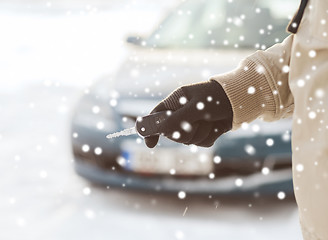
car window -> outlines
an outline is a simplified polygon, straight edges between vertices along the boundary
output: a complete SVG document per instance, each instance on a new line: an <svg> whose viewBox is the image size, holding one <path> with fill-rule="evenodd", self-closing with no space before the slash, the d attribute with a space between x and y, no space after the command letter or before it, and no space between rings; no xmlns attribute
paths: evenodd
<svg viewBox="0 0 328 240"><path fill-rule="evenodd" d="M187 0L181 6L176 9L160 24L158 28L146 41L147 46L163 48L260 48L264 49L283 39L287 36L286 29L289 19L297 9L298 4L298 0L292 0L288 1L282 0Z"/></svg>

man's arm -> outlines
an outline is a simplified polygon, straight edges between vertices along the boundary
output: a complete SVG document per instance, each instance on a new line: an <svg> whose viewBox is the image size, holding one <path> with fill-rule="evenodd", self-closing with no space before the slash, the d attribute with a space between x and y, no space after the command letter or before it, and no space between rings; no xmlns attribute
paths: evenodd
<svg viewBox="0 0 328 240"><path fill-rule="evenodd" d="M293 97L290 91L288 83L289 71L289 65L291 53L291 47L293 39L293 35L289 35L282 43L276 44L265 51L258 51L243 60L237 69L231 72L224 74L214 76L210 79L215 80L221 84L231 103L233 111L233 129L238 129L243 122L250 122L260 117L267 121L272 121L287 117L291 115L293 111Z"/></svg>
<svg viewBox="0 0 328 240"><path fill-rule="evenodd" d="M293 36L289 36L282 44L277 44L265 51L258 51L241 62L238 68L231 72L225 74L214 76L209 81L180 87L173 92L153 109L152 113L169 110L169 117L161 125L159 130L161 134L177 142L207 147L211 146L220 135L232 129L237 129L244 122L250 122L260 117L269 121L277 120L291 114L293 110L293 99L288 84L288 73L291 48ZM159 136L151 136L145 138L146 146L151 147L156 146Z"/></svg>

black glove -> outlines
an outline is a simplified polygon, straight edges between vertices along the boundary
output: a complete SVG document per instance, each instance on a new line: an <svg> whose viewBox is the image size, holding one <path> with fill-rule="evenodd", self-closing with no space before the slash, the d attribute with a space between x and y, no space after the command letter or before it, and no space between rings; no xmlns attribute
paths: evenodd
<svg viewBox="0 0 328 240"><path fill-rule="evenodd" d="M160 125L159 132L170 139L177 142L187 144L194 144L199 146L208 147L212 146L216 139L224 133L232 129L233 112L230 102L222 87L218 82L212 80L205 82L183 86L177 89L155 107L151 112L152 113L170 110L172 111L171 115ZM145 137L145 142L148 147L151 148L155 147L159 139L159 135L154 136Z"/></svg>

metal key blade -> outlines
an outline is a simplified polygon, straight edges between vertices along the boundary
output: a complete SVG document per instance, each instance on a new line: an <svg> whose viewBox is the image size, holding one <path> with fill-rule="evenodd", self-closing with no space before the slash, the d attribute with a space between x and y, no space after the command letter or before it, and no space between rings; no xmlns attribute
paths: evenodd
<svg viewBox="0 0 328 240"><path fill-rule="evenodd" d="M122 136L127 136L138 133L140 136L145 137L155 135L159 135L159 127L162 122L169 116L166 110L161 112L158 112L150 114L141 118L136 121L136 126L131 128L125 129L121 131L107 135L106 138L109 139Z"/></svg>
<svg viewBox="0 0 328 240"><path fill-rule="evenodd" d="M133 134L137 134L136 128L134 127L126 129L125 129L121 131L110 134L107 135L106 138L109 139L122 136L128 136Z"/></svg>

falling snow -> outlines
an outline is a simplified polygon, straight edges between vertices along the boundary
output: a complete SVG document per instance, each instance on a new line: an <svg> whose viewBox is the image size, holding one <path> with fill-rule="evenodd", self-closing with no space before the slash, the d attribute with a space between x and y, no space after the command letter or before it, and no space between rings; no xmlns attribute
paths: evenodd
<svg viewBox="0 0 328 240"><path fill-rule="evenodd" d="M186 193L184 191L180 191L179 193L178 191L178 197L179 199L183 199L186 198Z"/></svg>
<svg viewBox="0 0 328 240"><path fill-rule="evenodd" d="M205 106L206 105L202 102L198 102L196 106L197 109L199 110L203 110Z"/></svg>
<svg viewBox="0 0 328 240"><path fill-rule="evenodd" d="M317 54L315 50L310 50L308 54L310 58L312 58L316 57L316 53Z"/></svg>
<svg viewBox="0 0 328 240"><path fill-rule="evenodd" d="M103 148L97 147L94 149L94 153L97 155L101 155L103 150L101 149Z"/></svg>
<svg viewBox="0 0 328 240"><path fill-rule="evenodd" d="M29 17L27 21L30 26L35 25L36 29L44 29L34 45L23 40L18 47L9 45L8 49L14 49L18 56L13 56L13 59L21 59L20 53L24 61L25 57L31 58L31 63L35 60L29 52L45 60L47 55L52 56L61 60L45 65L40 62L41 73L30 77L34 81L40 81L43 87L53 92L49 98L39 99L30 99L29 95L38 95L37 89L20 94L28 99L25 104L26 108L18 110L39 112L42 106L50 112L44 111L40 119L49 113L51 117L45 119L45 123L40 125L28 124L34 127L32 135L27 129L23 137L19 133L15 139L22 139L23 153L17 147L8 159L13 159L16 167L14 172L9 166L10 172L9 179L16 190L21 185L19 181L32 176L31 181L37 179L37 187L27 181L21 191L11 191L12 184L5 188L4 194L11 194L7 197L8 211L4 206L5 216L12 216L6 219L5 224L13 223L16 228L10 228L10 234L14 234L17 229L31 229L30 234L34 230L35 220L44 231L43 237L47 238L48 234L54 238L64 237L67 232L74 235L74 226L90 228L97 225L97 231L100 235L104 234L108 238L126 237L122 228L113 229L109 230L101 224L100 219L107 220L110 226L110 221L119 222L124 218L136 223L129 226L130 234L138 234L145 230L154 234L161 234L159 230L154 233L154 229L159 229L155 222L145 220L146 218L140 217L141 211L133 216L134 211L142 209L149 201L152 207L146 208L146 212L156 208L156 213L163 211L164 217L160 213L156 216L162 224L167 225L169 230L165 229L167 236L177 239L191 239L195 233L195 240L199 236L196 230L200 226L209 237L219 234L223 236L232 234L235 239L237 235L228 224L223 228L217 228L217 220L212 223L211 216L204 226L202 220L196 222L196 214L193 215L193 221L182 224L175 217L175 211L181 216L181 211L186 218L189 214L185 215L187 207L179 209L179 205L168 208L164 200L161 206L157 205L161 198L149 200L146 195L126 195L119 192L111 191L112 187L107 186L102 190L83 186L87 183L72 173L72 164L73 160L69 151L66 136L67 132L61 134L59 128L65 129L71 109L71 103L78 99L71 99L71 95L77 94L79 90L84 91L85 96L91 96L93 89L89 83L90 79L95 79L107 72L109 67L115 66L122 61L120 55L122 51L115 42L119 42L123 46L123 41L118 39L141 26L137 24L147 23L146 18L156 14L146 8L142 11L141 20L129 23L129 31L117 28L117 21L112 21L112 15L106 14L93 18L86 17L101 11L101 8L96 8L91 2L75 13L76 9L71 9L64 12L63 17L67 17L68 24L59 24L69 40L64 42L58 41L54 46L63 47L60 51L55 47L53 51L42 51L52 44L49 32L53 31L59 35L64 34L54 28L52 21L58 20L50 16L46 18L38 16ZM259 231L248 234L253 225L252 221L248 222L256 211L252 209L250 217L243 207L228 205L220 209L222 216L229 214L237 210L243 213L235 216L248 224L240 232L248 239L247 233L251 239L262 238L265 234ZM229 48L235 48L244 47L243 42L248 42L251 36L236 34L235 38L238 44L227 37L215 40L215 27L210 30L206 30L206 34L212 35L212 40L207 40L207 44L212 44L212 48L223 45ZM83 132L73 132L71 137L80 141L82 145L78 146L82 151L97 158L104 153L105 149L84 141ZM141 77L144 73L146 65L142 65L142 56L134 56L131 60L140 65L127 72L133 79L131 85L141 86ZM243 26L250 15L242 15L228 18L229 27L224 28L226 33L235 34L235 27ZM295 237L297 222L297 217L293 208L288 206L281 208L293 216L287 222L285 232L290 231L289 236ZM204 204L199 202L194 204L195 208L189 207L190 214L193 210L206 214L213 214L212 203ZM54 96L59 89L65 89L62 84L71 81L76 87L75 91L70 90L66 96ZM114 108L120 106L120 97L116 94L110 94L110 99L106 98L106 106ZM98 116L104 113L102 105L86 105L87 112ZM265 36L274 28L274 24L266 24L255 30L257 34ZM165 92L156 93L152 86L142 87L142 91L153 97L164 96ZM110 127L106 119L100 121L94 121L91 125L101 131ZM117 32L117 37L112 34L103 35L103 28L94 28L93 21L99 27L102 22L106 22L106 28ZM201 39L194 31L188 31L185 40L195 41ZM90 38L85 38L85 31L99 37L96 44L90 44ZM56 2L47 1L42 3L45 10L55 9ZM160 63L159 73L169 72L170 63ZM260 216L260 220L266 220L272 218L273 223L280 222L277 216L268 214L264 217ZM181 129L187 132L193 130L188 122L181 122ZM213 164L219 164L223 161L220 156L215 156L208 160ZM245 151L250 155L255 154L255 147L246 144ZM5 130L0 136L0 140L4 142L11 138ZM322 98L326 95L322 89L318 89L315 94L315 98ZM197 73L206 78L212 72L210 68ZM179 199L186 199L186 192L181 191L177 194L179 203L184 202ZM182 16L192 16L194 12L188 10L177 12ZM197 146L192 145L186 148L192 153L196 153L200 151ZM265 49L268 45L260 42L251 44L260 49ZM158 75L153 78L154 86L164 86L163 81L155 79ZM121 166L128 164L126 158L118 158L117 162ZM60 57L68 52L72 52L75 57L64 59ZM218 22L220 15L210 13L209 18ZM237 178L234 183L237 187L243 186L242 178ZM251 125L251 130L256 133L261 130L259 125ZM208 66L211 64L211 58L202 58L202 62ZM11 66L6 71L16 68L26 70L18 65L20 61L15 61L17 65ZM45 79L42 72L54 74L51 79ZM260 7L252 10L259 15L264 14ZM137 99L139 95L132 90L128 95ZM125 117L119 120L120 124L127 124L129 120ZM205 108L205 103L200 103L196 106L200 111ZM179 79L179 72L168 75L175 79ZM290 141L290 133L286 133L281 137ZM215 179L216 175L212 172L208 174L208 179ZM285 198L284 192L280 192L276 195L280 199ZM45 99L50 99L59 104L53 106ZM116 12L121 22L126 16L126 12L120 16ZM163 39L162 34L156 34L155 39L159 40ZM185 63L192 60L184 55L183 62ZM33 149L34 156L27 150L26 155L23 149ZM168 171L172 175L176 174L176 170L173 168ZM136 138L136 143L143 144L143 139ZM31 203L31 210L21 207ZM84 239L84 235L77 231L78 238ZM7 17L6 15L3 22L10 22L12 19ZM134 3L125 9L136 9ZM200 155L200 161L206 162L204 155ZM208 96L205 101L209 102L213 101L212 97ZM255 88L253 87L248 93L255 94ZM265 174L269 171L264 167L261 172ZM314 57L317 55L310 52L308 57ZM280 236L272 232L275 240ZM244 129L249 129L249 124L244 124ZM114 45L108 44L110 40L114 40ZM141 41L143 46L147 45L147 41ZM271 233L272 227L264 229ZM78 37L73 37L69 32L73 32ZM80 26L77 20L85 23ZM83 29L82 34L79 33L79 28ZM50 114L54 108L55 115ZM109 170L118 168L110 166ZM257 69L262 73L264 68ZM29 26L26 30L34 30ZM7 75L15 77L15 73ZM45 136L39 134L46 131ZM33 164L25 164L32 160ZM211 194L208 199L215 198ZM101 60L94 64L95 59ZM17 109L13 108L13 112L18 112ZM234 0L228 0L232 5ZM64 71L67 76L61 76ZM186 104L187 101L182 101L181 104ZM57 224L61 222L72 224ZM92 59L92 63L85 60ZM64 64L70 68L63 68ZM47 219L43 216L47 212ZM55 55L57 50L60 55ZM45 162L45 157L50 160ZM126 182L121 186L127 186ZM178 138L181 133L177 132ZM90 45L92 49L87 50ZM20 125L17 129L21 131ZM32 203L37 204L35 208ZM176 226L182 227L178 230ZM35 48L38 51L34 54ZM108 56L113 57L112 61ZM49 148L54 149L49 152ZM48 185L43 185L46 181ZM107 191L111 193L106 195ZM145 201L140 203L137 201ZM73 21L73 24L68 21ZM53 126L56 126L54 131Z"/></svg>
<svg viewBox="0 0 328 240"><path fill-rule="evenodd" d="M285 199L286 195L285 192L281 192L283 191L279 192L278 193L277 195L278 199L282 200Z"/></svg>
<svg viewBox="0 0 328 240"><path fill-rule="evenodd" d="M297 164L296 167L296 171L301 172L303 172L304 168L304 165L302 164Z"/></svg>
<svg viewBox="0 0 328 240"><path fill-rule="evenodd" d="M84 189L83 187L83 194L86 195L90 195L91 193L91 189L89 187L85 187Z"/></svg>
<svg viewBox="0 0 328 240"><path fill-rule="evenodd" d="M41 170L39 174L40 178L47 178L48 174L46 170Z"/></svg>
<svg viewBox="0 0 328 240"><path fill-rule="evenodd" d="M322 89L320 88L315 91L315 96L318 98L323 98L325 94L325 91Z"/></svg>
<svg viewBox="0 0 328 240"><path fill-rule="evenodd" d="M191 132L192 128L192 125L189 123L185 121L182 121L181 123L181 127L184 131L189 132Z"/></svg>
<svg viewBox="0 0 328 240"><path fill-rule="evenodd" d="M305 83L306 82L302 79L298 79L300 80L297 80L297 86L301 88L302 87L304 87Z"/></svg>
<svg viewBox="0 0 328 240"><path fill-rule="evenodd" d="M174 133L173 131L172 138L174 139L178 139L182 136L181 135L179 131L175 131Z"/></svg>
<svg viewBox="0 0 328 240"><path fill-rule="evenodd" d="M255 92L255 88L252 86L250 86L247 91L249 95L250 94L254 94Z"/></svg>
<svg viewBox="0 0 328 240"><path fill-rule="evenodd" d="M261 171L263 175L268 175L270 173L270 169L267 167L263 167Z"/></svg>
<svg viewBox="0 0 328 240"><path fill-rule="evenodd" d="M215 174L214 173L210 173L208 177L210 178L208 179L214 179L215 178Z"/></svg>
<svg viewBox="0 0 328 240"><path fill-rule="evenodd" d="M235 181L235 185L238 187L241 187L243 184L243 180L241 178L237 178Z"/></svg>
<svg viewBox="0 0 328 240"><path fill-rule="evenodd" d="M118 102L117 103L117 99L111 99L110 102L110 106L115 107L116 106Z"/></svg>
<svg viewBox="0 0 328 240"><path fill-rule="evenodd" d="M312 112L309 112L308 117L311 119L315 119L317 115L314 111L310 111Z"/></svg>
<svg viewBox="0 0 328 240"><path fill-rule="evenodd" d="M282 70L284 73L288 73L290 69L289 66L285 65L286 66L283 66Z"/></svg>
<svg viewBox="0 0 328 240"><path fill-rule="evenodd" d="M100 107L98 106L94 106L92 107L92 111L94 114L98 114L100 111Z"/></svg>
<svg viewBox="0 0 328 240"><path fill-rule="evenodd" d="M187 103L187 98L185 97L180 97L179 100L180 104L183 105Z"/></svg>
<svg viewBox="0 0 328 240"><path fill-rule="evenodd" d="M220 156L214 156L213 160L215 164L217 164L221 163L222 160Z"/></svg>
<svg viewBox="0 0 328 240"><path fill-rule="evenodd" d="M269 147L273 146L274 144L274 140L272 138L268 138L266 141L266 145Z"/></svg>
<svg viewBox="0 0 328 240"><path fill-rule="evenodd" d="M90 146L86 144L82 145L82 151L84 152L88 152L90 150Z"/></svg>
<svg viewBox="0 0 328 240"><path fill-rule="evenodd" d="M246 144L244 148L246 152L246 153L250 155L254 155L256 152L256 150L252 145L248 144L247 145Z"/></svg>

